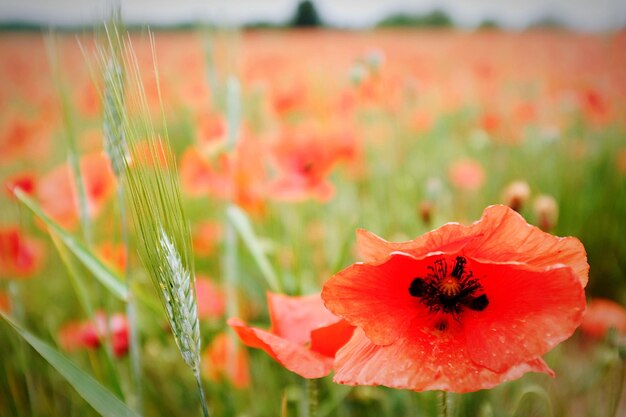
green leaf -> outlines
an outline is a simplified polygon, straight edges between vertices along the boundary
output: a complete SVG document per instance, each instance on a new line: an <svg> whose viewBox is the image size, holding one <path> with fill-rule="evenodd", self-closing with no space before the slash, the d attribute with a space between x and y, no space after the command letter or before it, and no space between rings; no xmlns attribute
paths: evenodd
<svg viewBox="0 0 626 417"><path fill-rule="evenodd" d="M517 400L513 416L526 415L533 415L554 416L551 400L549 395L543 387L533 384L524 388L524 389L520 394ZM536 397L536 401L529 400L529 397Z"/></svg>
<svg viewBox="0 0 626 417"><path fill-rule="evenodd" d="M120 278L91 252L87 247L74 237L67 232L53 220L45 214L41 208L25 193L19 189L15 189L14 192L17 198L27 207L49 227L50 233L54 233L83 264L84 266L90 270L98 281L114 295L124 301L127 297L127 290L124 284Z"/></svg>
<svg viewBox="0 0 626 417"><path fill-rule="evenodd" d="M277 276L265 254L248 218L244 211L234 205L230 205L227 209L227 217L233 225L250 251L253 257L260 269L271 290L275 292L282 292L280 283Z"/></svg>
<svg viewBox="0 0 626 417"><path fill-rule="evenodd" d="M0 311L0 315L11 325L20 336L26 341L51 365L66 379L84 400L88 403L101 415L107 417L138 417L138 415L130 409L121 401L91 376L81 369L56 349L51 346L20 326L4 313Z"/></svg>

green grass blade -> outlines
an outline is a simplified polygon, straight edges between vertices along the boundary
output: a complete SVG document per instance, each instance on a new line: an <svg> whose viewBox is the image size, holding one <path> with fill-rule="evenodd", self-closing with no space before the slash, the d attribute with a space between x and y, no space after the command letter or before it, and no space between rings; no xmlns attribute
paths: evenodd
<svg viewBox="0 0 626 417"><path fill-rule="evenodd" d="M66 379L84 400L88 403L101 415L107 417L134 417L138 415L131 410L121 401L91 376L82 370L56 349L38 338L23 328L2 312L0 314L13 329L26 341L51 365Z"/></svg>
<svg viewBox="0 0 626 417"><path fill-rule="evenodd" d="M58 252L69 274L68 274L75 291L80 304L83 309L85 314L90 318L94 318L94 308L90 298L88 290L83 280L85 278L80 274L76 259L72 258L67 247L60 240L57 234L51 233L52 241Z"/></svg>
<svg viewBox="0 0 626 417"><path fill-rule="evenodd" d="M228 80L227 85L227 143L226 147L229 152L233 151L236 145L239 136L241 113L241 108L240 85L236 77L231 76Z"/></svg>
<svg viewBox="0 0 626 417"><path fill-rule="evenodd" d="M92 253L87 247L74 237L67 232L53 220L45 214L35 201L19 189L15 189L14 192L17 198L48 226L51 233L55 234L95 277L100 283L119 299L124 300L127 298L127 290L124 284L118 276Z"/></svg>
<svg viewBox="0 0 626 417"><path fill-rule="evenodd" d="M68 95L68 91L67 87L64 83L59 62L59 53L57 49L57 37L52 31L46 41L53 78L60 100L60 108L65 130L65 136L67 141L68 153L68 162L76 187L80 222L84 236L86 242L91 243L92 237L91 225L88 213L88 206L86 188L82 175L80 167L80 153L79 155L73 112Z"/></svg>
<svg viewBox="0 0 626 417"><path fill-rule="evenodd" d="M513 416L526 415L542 415L552 417L554 414L551 400L549 395L545 389L538 385L533 384L525 387L518 397L514 410ZM535 397L536 401L529 400L529 397Z"/></svg>
<svg viewBox="0 0 626 417"><path fill-rule="evenodd" d="M253 229L249 219L245 212L235 205L230 205L227 209L227 216L229 220L233 225L250 251L254 259L262 273L268 285L273 292L282 292L282 287L277 275L271 265Z"/></svg>

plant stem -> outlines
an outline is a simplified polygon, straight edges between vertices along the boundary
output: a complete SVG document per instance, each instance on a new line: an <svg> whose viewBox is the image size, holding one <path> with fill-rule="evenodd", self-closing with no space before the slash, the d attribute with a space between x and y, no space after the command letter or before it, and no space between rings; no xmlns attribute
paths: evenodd
<svg viewBox="0 0 626 417"><path fill-rule="evenodd" d="M448 402L448 393L445 391L441 391L440 394L440 407L441 405L440 412L440 417L449 417Z"/></svg>
<svg viewBox="0 0 626 417"><path fill-rule="evenodd" d="M124 190L121 179L119 179L117 189L120 215L122 242L123 242L126 262L124 273L127 288L126 313L129 325L129 355L131 371L131 377L133 388L133 393L131 396L131 408L141 416L143 413L143 400L141 380L141 354L139 342L136 301L133 291L133 283L132 274L130 274L130 267L129 258L130 250L128 217L126 211Z"/></svg>
<svg viewBox="0 0 626 417"><path fill-rule="evenodd" d="M201 399L201 403L203 414L204 417L209 417L210 415L208 410L208 406L206 400L205 394L202 386L200 373L199 369L194 369L194 374L196 378L196 381L199 392Z"/></svg>
<svg viewBox="0 0 626 417"><path fill-rule="evenodd" d="M626 365L621 359L619 363L620 368L620 372L618 385L617 389L618 389L617 397L614 401L613 406L611 411L608 415L613 417L617 417L622 395L624 388L624 380L626 376Z"/></svg>
<svg viewBox="0 0 626 417"><path fill-rule="evenodd" d="M316 417L317 413L318 401L318 381L315 379L307 379L308 408L308 417Z"/></svg>
<svg viewBox="0 0 626 417"><path fill-rule="evenodd" d="M239 317L239 306L237 290L238 286L238 238L234 226L227 216L224 223L225 233L225 249L223 261L223 275L225 279L225 290L227 302L227 313L228 317ZM228 331L229 345L226 357L226 367L229 375L235 375L237 338L234 332L230 330Z"/></svg>
<svg viewBox="0 0 626 417"><path fill-rule="evenodd" d="M63 120L68 150L68 162L76 188L78 204L78 210L83 236L87 245L90 246L93 242L93 237L89 215L89 211L86 187L84 181L80 167L80 157L71 106L66 87L62 78L58 55L56 47L57 40L55 35L52 32L46 40L47 48L54 81L60 101L61 113Z"/></svg>
<svg viewBox="0 0 626 417"><path fill-rule="evenodd" d="M27 344L22 338L19 342L19 348L18 359L23 370L25 379L28 399L30 410L34 416L37 412L36 404L38 403L37 392L34 386L30 369L29 362L26 357ZM16 319L21 323L25 323L25 313L23 307L20 289L18 283L9 281L8 288L11 299L11 312Z"/></svg>

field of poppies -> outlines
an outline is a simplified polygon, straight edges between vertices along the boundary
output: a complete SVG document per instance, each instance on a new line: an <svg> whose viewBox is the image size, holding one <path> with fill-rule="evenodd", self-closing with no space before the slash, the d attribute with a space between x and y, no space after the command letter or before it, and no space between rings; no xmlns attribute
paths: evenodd
<svg viewBox="0 0 626 417"><path fill-rule="evenodd" d="M125 31L115 25L79 33L2 32L0 40L0 416L381 416L625 416L626 308L626 32L591 35L559 30L524 31L390 30L351 32L328 30L236 30Z"/></svg>

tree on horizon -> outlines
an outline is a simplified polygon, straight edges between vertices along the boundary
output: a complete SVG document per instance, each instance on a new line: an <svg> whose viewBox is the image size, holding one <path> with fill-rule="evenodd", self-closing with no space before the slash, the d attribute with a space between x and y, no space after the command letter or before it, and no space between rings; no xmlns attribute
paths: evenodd
<svg viewBox="0 0 626 417"><path fill-rule="evenodd" d="M302 0L297 6L293 17L291 21L291 26L296 27L319 27L324 25L313 2L309 0Z"/></svg>

